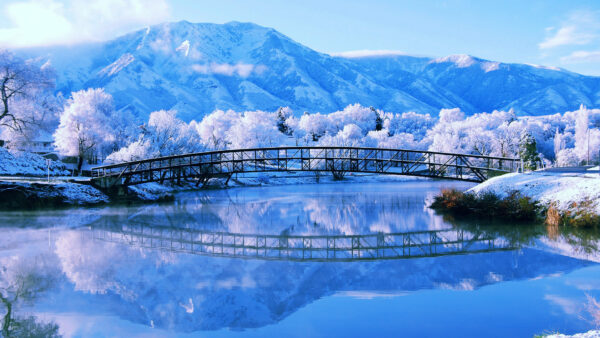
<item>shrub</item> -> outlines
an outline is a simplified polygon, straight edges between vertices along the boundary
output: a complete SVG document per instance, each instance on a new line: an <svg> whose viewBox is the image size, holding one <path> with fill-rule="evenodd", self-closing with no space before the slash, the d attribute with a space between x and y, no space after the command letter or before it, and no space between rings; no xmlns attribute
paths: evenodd
<svg viewBox="0 0 600 338"><path fill-rule="evenodd" d="M596 227L600 226L600 215L596 214L593 207L594 203L590 200L585 200L580 203L573 202L569 207L568 211L565 211L561 218L561 224L568 225L578 227Z"/></svg>
<svg viewBox="0 0 600 338"><path fill-rule="evenodd" d="M435 197L433 202L430 207L437 210L448 212L454 215L461 216L474 215L507 220L526 221L532 221L537 220L540 210L539 204L526 196L522 196L519 192L515 191L511 193L505 198L501 198L496 194L492 192L485 192L478 195L471 193L462 192L455 189L442 189L441 194Z"/></svg>

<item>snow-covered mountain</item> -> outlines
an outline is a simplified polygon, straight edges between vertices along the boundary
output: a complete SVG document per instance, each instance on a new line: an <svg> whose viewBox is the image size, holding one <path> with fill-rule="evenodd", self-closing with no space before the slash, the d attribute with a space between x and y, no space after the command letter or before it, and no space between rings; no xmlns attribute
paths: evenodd
<svg viewBox="0 0 600 338"><path fill-rule="evenodd" d="M274 110L281 106L289 106L298 114L307 111L331 112L355 103L395 112L412 111L435 114L442 108L459 107L468 113L514 108L519 114L541 115L575 109L581 104L591 107L600 107L600 77L585 76L558 69L527 65L492 62L465 55L455 55L437 59L399 55L363 57L336 57L317 52L292 40L275 30L250 23L198 24L183 21L156 25L128 34L107 42L66 47L51 47L21 50L23 55L39 57L44 62L48 59L58 72L58 89L64 93L91 87L103 87L114 96L118 109L130 109L141 118L154 110L175 108L184 120L198 119L216 109L254 110Z"/></svg>

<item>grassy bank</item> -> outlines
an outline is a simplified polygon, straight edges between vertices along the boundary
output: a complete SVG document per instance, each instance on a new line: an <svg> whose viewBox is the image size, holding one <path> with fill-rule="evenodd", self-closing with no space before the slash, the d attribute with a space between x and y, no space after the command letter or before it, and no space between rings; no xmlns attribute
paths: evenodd
<svg viewBox="0 0 600 338"><path fill-rule="evenodd" d="M434 198L431 208L444 213L448 213L457 218L464 217L477 217L508 221L531 222L544 222L549 225L560 226L591 227L600 227L600 215L596 214L590 200L579 203L572 203L567 210L560 210L554 203L547 207L527 196L523 195L517 191L513 191L504 198L492 192L488 191L478 194L470 192L464 192L454 189L443 189L439 195Z"/></svg>

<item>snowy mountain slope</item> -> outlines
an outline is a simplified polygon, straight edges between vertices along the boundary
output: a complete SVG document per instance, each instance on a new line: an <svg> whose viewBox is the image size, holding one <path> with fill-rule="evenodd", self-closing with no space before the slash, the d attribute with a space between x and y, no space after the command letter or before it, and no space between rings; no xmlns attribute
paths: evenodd
<svg viewBox="0 0 600 338"><path fill-rule="evenodd" d="M232 22L221 25L181 21L157 25L125 35L108 42L67 47L51 47L20 50L21 54L37 57L44 63L48 58L58 73L58 90L65 93L89 87L103 87L114 96L118 109L130 109L143 119L153 110L176 108L184 120L198 119L215 109L247 110L251 109L274 110L281 106L290 106L298 114L307 111L332 112L354 102L395 112L412 111L435 114L442 108L459 107L468 113L514 108L518 113L536 115L576 109L582 103L590 107L600 107L600 78L535 66L497 63L463 55L456 55L438 59L400 55L352 58L333 57L313 50L296 42L272 29L249 23Z"/></svg>

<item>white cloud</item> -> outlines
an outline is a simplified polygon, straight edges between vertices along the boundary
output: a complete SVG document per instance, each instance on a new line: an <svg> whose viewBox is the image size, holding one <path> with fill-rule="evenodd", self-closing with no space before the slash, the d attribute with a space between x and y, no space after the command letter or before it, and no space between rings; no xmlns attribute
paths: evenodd
<svg viewBox="0 0 600 338"><path fill-rule="evenodd" d="M266 70L266 66L262 65L256 65L241 63L234 64L222 63L211 63L202 65L200 64L196 64L192 65L192 69L197 72L205 74L217 74L231 76L237 73L241 77L248 77L253 73L260 74Z"/></svg>
<svg viewBox="0 0 600 338"><path fill-rule="evenodd" d="M600 37L600 15L598 12L588 11L576 11L571 13L558 29L551 27L546 28L546 32L550 34L544 41L538 44L539 49L548 49L562 46L575 45L585 45L593 42Z"/></svg>
<svg viewBox="0 0 600 338"><path fill-rule="evenodd" d="M385 56L391 56L406 55L406 53L400 51L392 50L356 50L354 51L350 51L333 53L329 53L330 55L335 57L352 58L372 57Z"/></svg>
<svg viewBox="0 0 600 338"><path fill-rule="evenodd" d="M596 51L575 51L568 55L563 57L561 57L561 61L565 63L585 63L600 62L600 50Z"/></svg>
<svg viewBox="0 0 600 338"><path fill-rule="evenodd" d="M166 0L153 0L151 3L143 0L30 0L5 3L1 9L5 14L7 28L0 29L0 47L21 47L76 43L80 42L105 40L117 34L146 25L162 22L169 18L169 7Z"/></svg>
<svg viewBox="0 0 600 338"><path fill-rule="evenodd" d="M552 294L546 294L544 297L545 300L556 305L562 309L564 313L570 315L574 315L578 313L581 306L579 303L572 299Z"/></svg>

